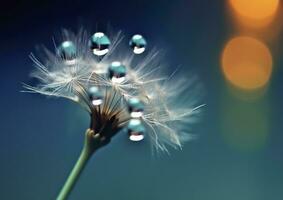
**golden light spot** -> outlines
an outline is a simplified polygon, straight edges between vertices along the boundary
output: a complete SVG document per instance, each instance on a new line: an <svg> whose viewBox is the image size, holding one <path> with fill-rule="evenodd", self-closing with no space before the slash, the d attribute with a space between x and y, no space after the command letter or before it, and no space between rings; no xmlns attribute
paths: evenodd
<svg viewBox="0 0 283 200"><path fill-rule="evenodd" d="M235 12L237 13L239 18L243 23L248 24L252 26L258 26L267 24L272 20L276 13L278 9L280 1L278 0L229 0L230 4Z"/></svg>
<svg viewBox="0 0 283 200"><path fill-rule="evenodd" d="M227 80L235 86L242 89L248 90L252 90L261 88L267 84L270 78L272 71L272 57L270 52L268 48L261 42L253 38L249 37L244 37L236 37L232 39L227 43L222 55L222 69L225 76Z"/></svg>

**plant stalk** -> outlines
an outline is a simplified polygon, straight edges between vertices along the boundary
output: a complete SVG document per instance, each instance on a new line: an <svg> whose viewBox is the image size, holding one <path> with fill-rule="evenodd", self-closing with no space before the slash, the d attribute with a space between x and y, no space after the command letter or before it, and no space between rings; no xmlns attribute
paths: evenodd
<svg viewBox="0 0 283 200"><path fill-rule="evenodd" d="M84 146L78 159L74 167L66 181L59 194L56 200L66 200L70 194L79 178L88 161L95 151L96 150L100 147L99 142L99 137L94 137L94 134L92 130L88 129L86 132Z"/></svg>

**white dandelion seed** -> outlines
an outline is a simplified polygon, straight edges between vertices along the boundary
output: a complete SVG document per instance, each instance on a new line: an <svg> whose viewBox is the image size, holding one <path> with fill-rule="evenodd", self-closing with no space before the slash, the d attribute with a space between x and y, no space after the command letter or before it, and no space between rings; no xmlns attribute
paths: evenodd
<svg viewBox="0 0 283 200"><path fill-rule="evenodd" d="M158 52L148 52L147 56L135 58L135 54L139 54L143 53L146 47L146 41L140 34L138 39L143 38L142 43L138 40L130 41L129 51L122 51L119 47L123 38L119 32L115 38L110 39L103 33L99 32L92 35L87 34L87 32L82 30L76 35L67 31L63 31L64 41L56 48L54 53L48 50L44 49L46 57L43 61L39 61L33 54L30 56L35 65L36 69L31 75L39 80L39 84L34 86L29 85L25 85L27 91L51 96L67 98L80 104L91 115L91 122L90 129L100 137L104 144L108 143L113 136L122 128L128 129L129 139L135 141L139 141L146 137L150 139L157 150L167 151L168 145L174 148L180 148L184 142L192 138L192 136L189 132L190 124L194 123L202 105L198 105L198 87L193 88L197 82L190 78L180 78L179 76L172 74L168 76L159 74L163 67L158 56Z"/></svg>

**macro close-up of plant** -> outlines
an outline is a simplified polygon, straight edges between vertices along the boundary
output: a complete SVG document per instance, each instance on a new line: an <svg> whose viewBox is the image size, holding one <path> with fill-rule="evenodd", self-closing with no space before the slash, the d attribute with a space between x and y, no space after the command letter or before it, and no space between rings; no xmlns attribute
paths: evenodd
<svg viewBox="0 0 283 200"><path fill-rule="evenodd" d="M70 31L62 30L62 40L56 47L54 53L44 47L42 50L44 54L43 59L38 59L34 54L30 56L35 65L35 69L30 75L39 81L36 85L25 85L25 92L36 93L54 97L63 97L80 105L90 115L90 126L86 129L84 146L78 160L58 196L57 200L67 199L74 186L90 157L100 148L110 143L112 137L118 134L127 134L130 141L137 142L148 139L157 152L169 152L168 147L178 149L182 148L183 143L194 138L189 125L196 121L202 105L199 104L198 84L195 78L182 77L177 74L178 68L168 75L162 62L159 59L158 51L149 51L146 39L140 34L133 35L129 41L127 47L123 47L126 38L120 32L111 38L101 32L97 32L90 36L86 30L80 30L76 35Z"/></svg>
<svg viewBox="0 0 283 200"><path fill-rule="evenodd" d="M283 192L283 133L282 90L283 60L283 0L230 0L216 1L194 0L144 0L140 1L124 0L117 1L79 0L69 1L55 0L42 1L30 0L18 1L8 0L0 5L0 64L1 68L0 79L1 94L0 147L0 200L194 200L282 200Z"/></svg>

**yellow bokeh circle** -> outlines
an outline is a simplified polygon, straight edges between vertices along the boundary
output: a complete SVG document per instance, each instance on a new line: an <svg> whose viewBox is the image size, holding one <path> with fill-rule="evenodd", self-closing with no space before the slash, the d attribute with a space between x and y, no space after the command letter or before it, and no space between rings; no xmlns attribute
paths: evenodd
<svg viewBox="0 0 283 200"><path fill-rule="evenodd" d="M251 37L240 36L232 39L227 43L223 51L221 60L222 64L222 68L225 78L236 87L247 90L251 90L260 88L266 85L271 77L272 69L272 56L268 48L265 44L258 40Z"/></svg>
<svg viewBox="0 0 283 200"><path fill-rule="evenodd" d="M236 12L241 16L253 19L260 19L258 20L264 19L270 17L275 14L279 6L279 0L230 0L230 3Z"/></svg>
<svg viewBox="0 0 283 200"><path fill-rule="evenodd" d="M280 1L278 0L229 0L229 2L233 10L235 11L237 19L241 22L241 24L247 25L250 27L262 27L268 25L272 21L278 10Z"/></svg>

